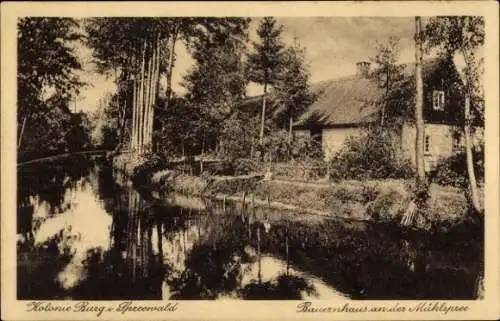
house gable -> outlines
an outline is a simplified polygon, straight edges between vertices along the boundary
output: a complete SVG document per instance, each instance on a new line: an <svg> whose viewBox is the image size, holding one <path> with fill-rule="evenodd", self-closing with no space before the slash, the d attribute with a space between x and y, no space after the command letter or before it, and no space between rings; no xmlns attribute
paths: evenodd
<svg viewBox="0 0 500 321"><path fill-rule="evenodd" d="M462 123L464 118L463 109L464 100L462 94L462 90L463 84L452 60L450 59L435 59L433 68L430 68L424 75L424 119L426 123L456 125ZM441 105L442 109L436 108L435 98L439 98L437 94L442 94L444 98Z"/></svg>

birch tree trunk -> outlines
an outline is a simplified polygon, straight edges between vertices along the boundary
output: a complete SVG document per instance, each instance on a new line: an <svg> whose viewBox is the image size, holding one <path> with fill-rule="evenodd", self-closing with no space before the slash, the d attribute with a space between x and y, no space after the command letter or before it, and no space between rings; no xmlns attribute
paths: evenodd
<svg viewBox="0 0 500 321"><path fill-rule="evenodd" d="M138 126L138 152L142 154L143 148L143 130L144 124L143 126L144 120L144 96L145 74L145 59L146 43L144 42L142 55L141 70L141 74L139 100L139 106L138 111L139 109Z"/></svg>
<svg viewBox="0 0 500 321"><path fill-rule="evenodd" d="M152 66L153 60L149 53L148 54L148 63L146 80L145 85L145 92L146 92L145 96L144 117L142 129L143 135L143 146L145 150L147 149L148 137L149 111L150 113L150 102L151 88ZM152 45L149 45L150 49L152 49Z"/></svg>
<svg viewBox="0 0 500 321"><path fill-rule="evenodd" d="M134 152L136 148L136 144L137 140L136 138L137 128L136 129L137 123L137 90L138 88L137 83L138 85L137 78L137 74L136 72L134 78L133 83L133 87L132 108L132 127L130 141L130 148L132 152Z"/></svg>
<svg viewBox="0 0 500 321"><path fill-rule="evenodd" d="M155 49L153 61L153 66L152 87L152 91L150 103L150 109L148 127L148 145L152 152L153 142L154 116L154 111L156 104L157 96L158 98L159 78L160 59L159 42L160 36L158 35L154 49Z"/></svg>
<svg viewBox="0 0 500 321"><path fill-rule="evenodd" d="M477 184L475 175L472 151L472 142L470 126L471 121L470 116L470 98L468 93L465 100L465 118L464 135L465 140L466 156L467 170L469 178L469 189L471 202L475 212L480 214L480 208L478 195Z"/></svg>
<svg viewBox="0 0 500 321"><path fill-rule="evenodd" d="M465 117L464 132L464 136L466 152L466 158L467 170L469 178L469 189L471 202L474 210L478 215L481 210L478 196L477 183L474 170L473 156L472 151L473 145L471 135L471 123L470 100L472 96L471 81L472 81L470 76L471 62L467 53L464 47L462 45L461 49L464 60L466 64L466 82L465 86L466 90L465 98L464 119Z"/></svg>
<svg viewBox="0 0 500 321"><path fill-rule="evenodd" d="M172 89L172 79L173 71L175 56L175 48L178 34L178 30L174 29L171 36L170 40L169 57L169 63L167 73L167 85L166 92L167 108L170 104Z"/></svg>

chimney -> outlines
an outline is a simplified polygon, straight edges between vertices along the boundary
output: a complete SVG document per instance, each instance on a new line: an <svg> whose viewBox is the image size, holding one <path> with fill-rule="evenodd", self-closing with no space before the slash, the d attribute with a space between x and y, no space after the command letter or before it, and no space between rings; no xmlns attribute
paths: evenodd
<svg viewBox="0 0 500 321"><path fill-rule="evenodd" d="M361 61L356 63L357 71L357 75L364 77L368 77L369 76L370 68L371 63L367 61Z"/></svg>

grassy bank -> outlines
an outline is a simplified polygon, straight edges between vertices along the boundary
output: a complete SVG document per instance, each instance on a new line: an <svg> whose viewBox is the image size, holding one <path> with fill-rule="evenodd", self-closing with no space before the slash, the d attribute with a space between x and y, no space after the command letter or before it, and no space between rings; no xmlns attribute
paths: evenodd
<svg viewBox="0 0 500 321"><path fill-rule="evenodd" d="M194 176L183 174L178 171L169 169L159 169L157 162L124 154L114 158L113 162L114 166L130 176L136 185L144 185L154 189L178 192L182 194L220 199L226 198L235 201L243 201L244 197L247 202L253 199L256 206L270 206L276 209L304 211L314 214L340 217L358 220L366 220L392 222L399 222L409 204L412 187L412 180L394 179L361 181L349 180L334 182L311 183L277 179L264 181L263 175L221 176ZM430 184L430 195L424 215L418 217L416 226L428 229L435 228L446 229L466 219L469 209L467 200L462 189L449 186Z"/></svg>
<svg viewBox="0 0 500 321"><path fill-rule="evenodd" d="M276 208L291 209L307 209L312 213L361 220L392 221L399 222L410 201L411 181L400 180L344 181L334 183L314 184L280 180L262 180L260 176L222 177L195 177L176 173L172 171L160 171L153 175L151 181L156 188L168 189L185 194L219 198L223 195L235 200L242 200L244 192L247 201L254 197L256 205L271 205ZM430 198L424 215L420 216L417 222L417 226L429 229L435 227L446 228L456 224L467 217L468 209L468 203L462 189L432 184L430 188Z"/></svg>

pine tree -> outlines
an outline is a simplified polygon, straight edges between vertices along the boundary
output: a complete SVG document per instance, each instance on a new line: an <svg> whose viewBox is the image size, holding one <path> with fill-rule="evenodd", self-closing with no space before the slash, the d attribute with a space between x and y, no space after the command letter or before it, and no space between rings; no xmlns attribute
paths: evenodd
<svg viewBox="0 0 500 321"><path fill-rule="evenodd" d="M370 59L374 63L375 67L370 76L376 81L378 85L384 92L381 100L376 102L380 105L380 125L383 127L397 123L405 118L404 103L401 103L400 99L408 99L398 90L402 87L403 73L404 65L397 63L399 56L399 39L395 37L389 37L386 42L377 43L376 50L376 55Z"/></svg>
<svg viewBox="0 0 500 321"><path fill-rule="evenodd" d="M195 121L196 132L193 134L199 138L203 155L209 142L213 143L220 135L223 122L232 114L234 105L244 97L247 83L241 59L242 54L246 44L248 20L239 18L226 18L209 21L211 26L218 24L225 27L220 29L208 37L200 37L192 42L192 55L196 63L184 78L183 86L187 89L186 100L190 109L195 116Z"/></svg>
<svg viewBox="0 0 500 321"><path fill-rule="evenodd" d="M276 93L276 98L278 121L283 127L287 126L289 131L288 140L290 146L293 135L293 121L303 113L314 100L315 96L310 88L309 78L310 76L307 64L305 60L305 49L295 40L294 44L286 49L283 56L282 69L279 82L275 85Z"/></svg>
<svg viewBox="0 0 500 321"><path fill-rule="evenodd" d="M282 32L283 26L278 24L275 18L271 17L266 17L261 20L257 33L259 37L259 42L253 42L254 52L248 55L248 72L250 81L263 85L262 111L260 133L260 145L263 143L268 87L275 85L278 81L283 58L284 45L280 37Z"/></svg>

